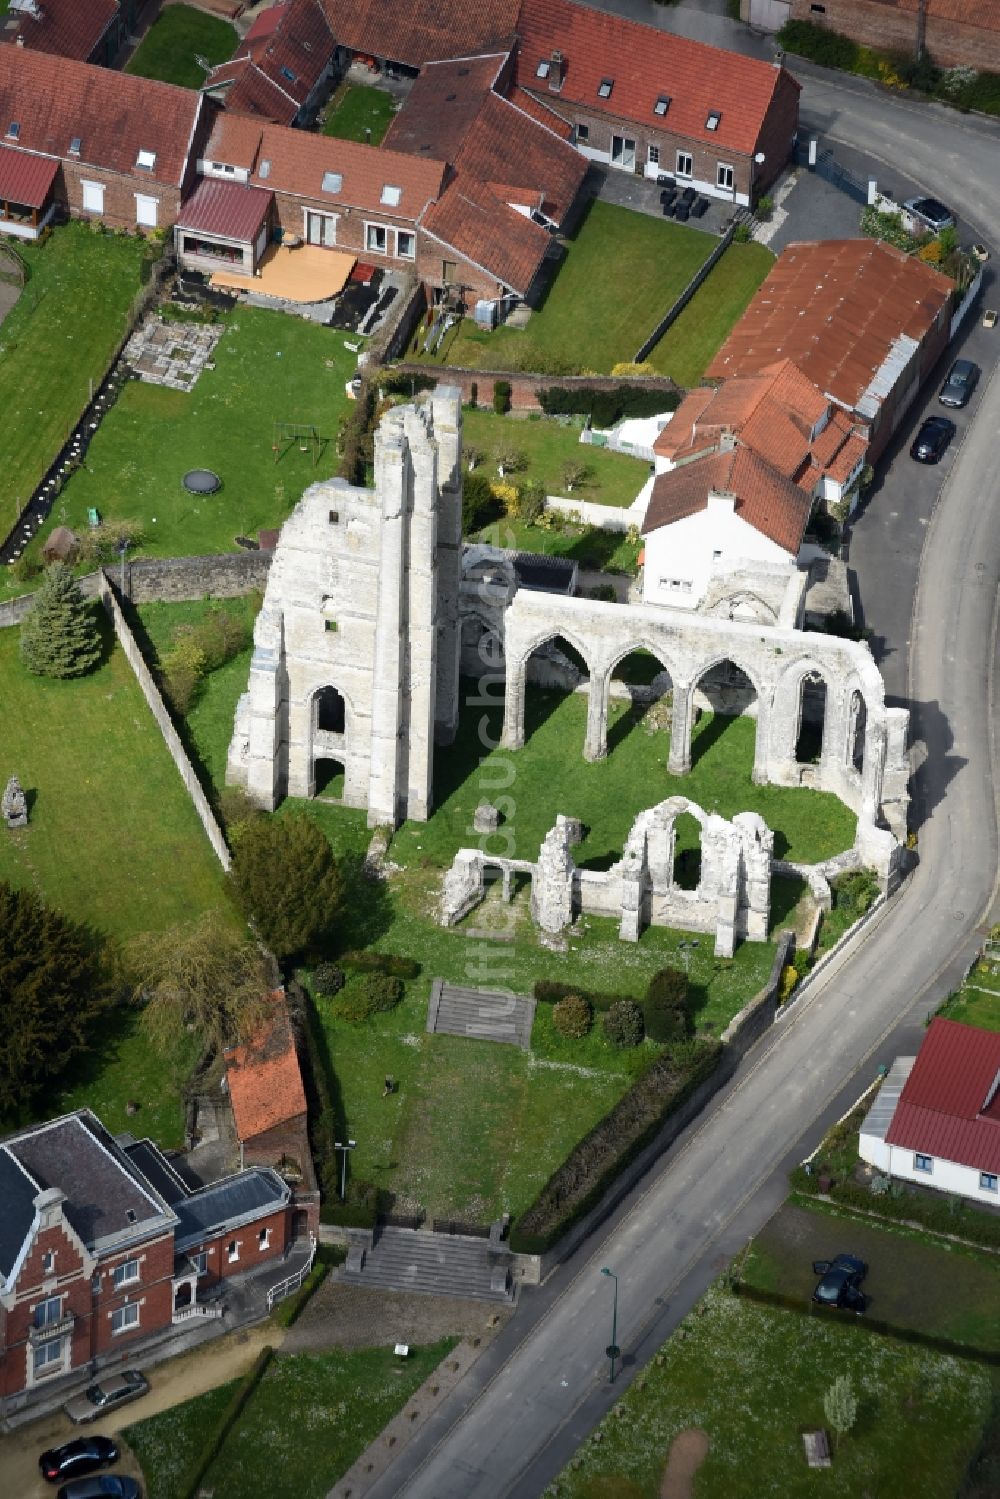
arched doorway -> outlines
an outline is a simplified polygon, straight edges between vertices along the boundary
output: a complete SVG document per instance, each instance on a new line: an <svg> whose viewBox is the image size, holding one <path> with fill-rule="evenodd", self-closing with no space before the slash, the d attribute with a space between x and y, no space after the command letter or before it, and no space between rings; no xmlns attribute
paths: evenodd
<svg viewBox="0 0 1000 1499"><path fill-rule="evenodd" d="M328 800L341 800L344 794L345 768L343 761L323 756L315 758L314 767L314 796Z"/></svg>
<svg viewBox="0 0 1000 1499"><path fill-rule="evenodd" d="M807 672L802 678L799 687L798 724L794 758L798 764L816 764L821 760L825 729L828 691L826 681L819 672Z"/></svg>
<svg viewBox="0 0 1000 1499"><path fill-rule="evenodd" d="M693 702L698 718L691 731L691 764L695 764L712 749L735 720L755 717L759 706L757 690L747 672L734 661L726 658L709 666L694 682ZM756 728L744 731L751 748L751 759L756 757Z"/></svg>
<svg viewBox="0 0 1000 1499"><path fill-rule="evenodd" d="M526 738L530 737L580 689L587 691L592 685L589 665L579 649L565 637L557 634L538 644L528 656L525 666L525 700L524 717ZM568 727L571 717L575 728L575 709L573 714L565 714Z"/></svg>
<svg viewBox="0 0 1000 1499"><path fill-rule="evenodd" d="M701 826L697 818L689 812L681 812L674 820L674 850L672 882L675 887L689 891L696 890L701 880L702 851L701 846Z"/></svg>
<svg viewBox="0 0 1000 1499"><path fill-rule="evenodd" d="M610 753L641 723L648 729L662 728L668 735L671 727L671 711L673 688L671 672L656 653L643 646L637 646L627 652L613 665L609 674L609 694L607 748Z"/></svg>

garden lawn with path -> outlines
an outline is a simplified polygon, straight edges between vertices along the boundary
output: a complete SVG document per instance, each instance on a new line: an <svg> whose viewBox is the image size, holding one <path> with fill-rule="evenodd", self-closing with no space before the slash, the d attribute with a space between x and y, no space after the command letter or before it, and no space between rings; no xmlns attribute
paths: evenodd
<svg viewBox="0 0 1000 1499"><path fill-rule="evenodd" d="M668 1452L678 1433L701 1428L709 1438L708 1452L693 1482L698 1499L772 1495L787 1499L856 1499L867 1493L890 1499L955 1495L977 1447L991 1408L991 1379L984 1367L866 1332L862 1323L805 1317L751 1303L716 1283L558 1476L562 1499L659 1499ZM817 1472L807 1467L800 1433L828 1427L823 1397L839 1376L848 1376L859 1405L855 1427L837 1442L831 1469Z"/></svg>
<svg viewBox="0 0 1000 1499"><path fill-rule="evenodd" d="M164 7L155 19L124 70L128 73L190 89L200 89L206 81L206 70L198 63L199 56L212 66L227 60L233 55L238 39L236 30L229 22L188 5L172 4Z"/></svg>
<svg viewBox="0 0 1000 1499"><path fill-rule="evenodd" d="M579 501L626 507L632 503L649 476L651 466L643 460L579 442L583 422L569 424L536 414L525 417L502 416L490 411L466 408L463 414L463 434L466 449L474 448L484 455L476 470L493 482L501 482L494 454L499 446L515 449L523 455L527 466L509 476L509 481L519 486L529 481L540 485L544 492ZM562 473L567 464L582 464L590 470L589 477L570 494Z"/></svg>
<svg viewBox="0 0 1000 1499"><path fill-rule="evenodd" d="M714 267L706 280L648 356L648 361L658 373L670 376L680 386L689 388L699 383L707 366L720 348L774 264L775 255L762 244L731 244Z"/></svg>
<svg viewBox="0 0 1000 1499"><path fill-rule="evenodd" d="M28 278L20 297L0 329L0 535L6 535L72 431L90 398L90 380L97 385L125 332L127 312L141 284L143 260L151 253L148 243L137 238L97 233L88 225L76 221L56 229L44 243L18 243L17 250L28 266ZM25 591L11 568L1 568L0 598Z"/></svg>
<svg viewBox="0 0 1000 1499"><path fill-rule="evenodd" d="M937 1013L943 1017L992 1031L1000 1031L1000 963L984 954L975 962L960 989L949 998Z"/></svg>
<svg viewBox="0 0 1000 1499"><path fill-rule="evenodd" d="M396 104L393 96L384 90L365 85L345 84L328 105L322 128L323 135L379 146L396 112Z"/></svg>

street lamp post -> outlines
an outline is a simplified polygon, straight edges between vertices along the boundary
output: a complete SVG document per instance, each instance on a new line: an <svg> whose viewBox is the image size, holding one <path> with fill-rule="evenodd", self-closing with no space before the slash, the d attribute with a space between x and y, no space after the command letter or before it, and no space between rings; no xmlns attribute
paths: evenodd
<svg viewBox="0 0 1000 1499"><path fill-rule="evenodd" d="M683 955L686 977L689 977L690 965L690 951L699 947L700 943L698 939L684 940L679 942L678 949Z"/></svg>
<svg viewBox="0 0 1000 1499"><path fill-rule="evenodd" d="M129 541L127 536L122 536L118 543L118 548L120 556L120 592L124 600L125 592L126 557Z"/></svg>
<svg viewBox="0 0 1000 1499"><path fill-rule="evenodd" d="M335 1151L342 1152L341 1191L341 1201L346 1201L346 1173L348 1153L356 1147L356 1140L349 1139L345 1142L335 1142Z"/></svg>
<svg viewBox="0 0 1000 1499"><path fill-rule="evenodd" d="M609 1383L614 1383L616 1361L620 1355L620 1349L617 1344L618 1275L606 1267L601 1269L601 1274L611 1278L614 1282L614 1288L611 1341L605 1352L610 1361Z"/></svg>

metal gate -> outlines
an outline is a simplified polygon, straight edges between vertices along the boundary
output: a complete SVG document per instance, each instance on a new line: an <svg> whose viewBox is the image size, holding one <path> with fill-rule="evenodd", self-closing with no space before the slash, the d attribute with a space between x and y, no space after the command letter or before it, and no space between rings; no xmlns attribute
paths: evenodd
<svg viewBox="0 0 1000 1499"><path fill-rule="evenodd" d="M827 149L819 152L814 166L809 166L808 140L796 143L796 165L805 166L863 205L868 204L868 183L858 177L836 161L831 150Z"/></svg>

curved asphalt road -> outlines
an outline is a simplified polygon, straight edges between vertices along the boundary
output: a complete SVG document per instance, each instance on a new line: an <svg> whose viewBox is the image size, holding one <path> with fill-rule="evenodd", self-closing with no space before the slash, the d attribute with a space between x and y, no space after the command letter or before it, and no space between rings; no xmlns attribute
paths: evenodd
<svg viewBox="0 0 1000 1499"><path fill-rule="evenodd" d="M459 1499L538 1495L610 1402L603 1348L609 1336L609 1283L598 1271L608 1263L620 1274L619 1342L626 1355L625 1379L654 1351L744 1238L763 1224L785 1193L785 1172L869 1081L876 1064L912 1042L911 1033L972 956L994 901L997 870L997 807L992 775L993 712L992 684L1000 546L996 499L1000 492L1000 376L980 391L978 410L929 528L914 605L910 657L921 862L901 893L826 973L805 1000L751 1052L734 1079L603 1230L539 1292L526 1292L517 1316L455 1394L371 1492L372 1499ZM803 106L810 125L890 161L901 158L929 190L956 201L956 182L969 182L960 208L991 243L1000 244L1000 181L995 173L998 131L933 110L885 100L866 88L810 76Z"/></svg>

